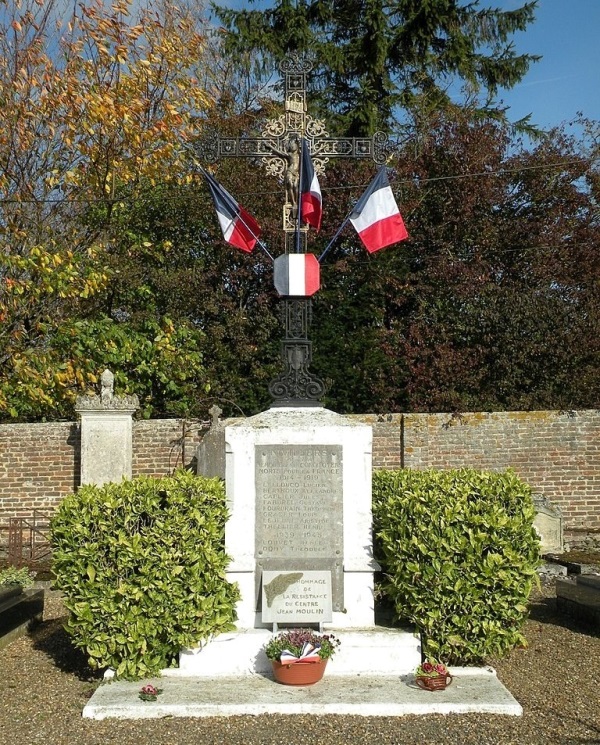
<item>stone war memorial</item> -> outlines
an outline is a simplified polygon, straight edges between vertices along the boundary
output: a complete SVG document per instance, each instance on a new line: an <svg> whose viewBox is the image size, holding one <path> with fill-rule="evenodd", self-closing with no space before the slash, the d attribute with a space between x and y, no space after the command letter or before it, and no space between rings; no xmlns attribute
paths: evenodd
<svg viewBox="0 0 600 745"><path fill-rule="evenodd" d="M355 714L372 716L477 711L519 715L523 710L497 679L493 670L459 668L462 682L441 695L423 694L418 686L408 684L422 660L420 641L414 630L376 624L374 574L379 568L373 557L372 510L373 427L355 417L344 417L323 407L324 383L310 371L312 352L309 331L311 296L320 289L319 264L329 247L318 257L307 252L307 232L321 223L321 198L318 175L331 157L370 158L380 170L343 225L350 220L370 253L408 237L383 167L387 157L387 137L380 133L371 138L330 138L323 123L307 114L306 77L312 65L295 55L284 59L279 68L284 76L285 112L267 123L261 137L238 139L211 138L200 145L199 155L206 163L224 157L250 157L262 163L286 187L283 214L284 251L276 258L260 243L258 224L202 166L226 241L243 250L252 250L257 242L273 262L275 287L282 300L285 335L281 345L282 371L268 386L273 402L269 409L249 418L222 423L218 406L210 408L211 426L197 449L197 468L200 475L224 478L229 514L225 529L225 550L230 559L226 578L240 589L235 630L216 635L204 643L179 651L179 667L161 671L165 697L149 707L137 700L139 687L120 680L99 688L84 709L84 717L100 719L107 717L216 716L239 714ZM279 630L308 628L335 635L342 643L319 686L279 686L264 648ZM114 447L128 448L129 432L119 415L128 413L129 401L115 400L107 374L104 395L82 403L82 441L94 437L99 427L110 428ZM373 227L363 210L375 192L388 190L384 227Z"/></svg>
<svg viewBox="0 0 600 745"><path fill-rule="evenodd" d="M238 584L242 596L237 608L237 632L221 635L202 649L182 650L179 669L183 674L206 675L267 671L271 667L261 649L267 636L281 626L307 626L344 630L344 642L330 670L334 673L363 672L383 668L406 674L420 662L419 642L412 634L376 628L374 610L374 571L371 504L372 428L326 409L320 402L325 386L310 370L311 343L308 337L311 296L319 287L319 260L306 250L308 229L320 225L320 191L317 177L331 157L370 158L380 166L386 161L386 136L380 133L371 138L329 138L324 124L307 114L306 77L312 66L297 56L289 56L279 66L284 77L285 113L267 123L262 137L247 139L214 139L204 143L199 151L206 161L229 157L259 157L269 173L278 174L286 189L282 220L286 252L274 259L274 284L284 306L285 337L282 343L282 372L269 386L274 403L267 411L224 427L218 421L219 408L212 409L213 424L198 452L199 470L206 475L224 475L230 515L226 528L226 550L231 559L228 578Z"/></svg>

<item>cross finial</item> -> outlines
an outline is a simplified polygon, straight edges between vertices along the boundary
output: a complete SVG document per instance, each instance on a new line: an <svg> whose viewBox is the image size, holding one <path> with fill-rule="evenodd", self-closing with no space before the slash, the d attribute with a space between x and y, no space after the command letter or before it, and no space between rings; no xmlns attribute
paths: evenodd
<svg viewBox="0 0 600 745"><path fill-rule="evenodd" d="M209 413L211 417L211 427L214 428L218 427L220 423L219 418L222 413L222 409L215 404L209 409Z"/></svg>

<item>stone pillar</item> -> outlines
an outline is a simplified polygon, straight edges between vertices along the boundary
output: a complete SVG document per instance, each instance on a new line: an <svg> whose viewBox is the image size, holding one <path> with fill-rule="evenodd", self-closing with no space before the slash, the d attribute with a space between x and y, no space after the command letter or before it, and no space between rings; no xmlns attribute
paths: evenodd
<svg viewBox="0 0 600 745"><path fill-rule="evenodd" d="M75 409L81 420L81 466L80 483L102 485L109 482L117 482L132 476L132 418L140 403L136 395L114 396L114 376L108 369L103 372L101 379L101 395L83 396L77 397Z"/></svg>
<svg viewBox="0 0 600 745"><path fill-rule="evenodd" d="M372 431L370 427L322 408L274 408L226 427L226 485L230 515L225 530L226 551L232 560L228 570L229 579L239 584L242 598L238 606L238 628L264 628L259 604L262 571L301 572L314 570L331 572L332 582L333 628L366 628L374 626L373 572L378 568L372 557L371 504Z"/></svg>

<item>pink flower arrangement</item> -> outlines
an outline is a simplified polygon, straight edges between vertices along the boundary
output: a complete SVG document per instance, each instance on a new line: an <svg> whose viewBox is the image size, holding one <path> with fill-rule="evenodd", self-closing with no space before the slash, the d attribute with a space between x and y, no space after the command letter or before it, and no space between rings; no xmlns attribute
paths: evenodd
<svg viewBox="0 0 600 745"><path fill-rule="evenodd" d="M156 688L153 684L147 684L141 688L139 694L139 698L144 701L156 701L158 696L163 692L163 689Z"/></svg>
<svg viewBox="0 0 600 745"><path fill-rule="evenodd" d="M415 673L417 677L434 677L439 675L446 676L449 674L447 667L443 663L438 663L432 660L427 660L418 667Z"/></svg>

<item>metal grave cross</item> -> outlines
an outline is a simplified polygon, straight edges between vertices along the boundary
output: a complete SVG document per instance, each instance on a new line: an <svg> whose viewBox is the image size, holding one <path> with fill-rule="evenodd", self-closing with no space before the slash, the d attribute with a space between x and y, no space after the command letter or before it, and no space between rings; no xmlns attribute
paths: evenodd
<svg viewBox="0 0 600 745"><path fill-rule="evenodd" d="M390 150L387 135L381 131L368 138L330 137L322 120L316 119L307 113L306 77L313 67L311 62L294 52L282 60L278 68L284 77L284 113L278 117L267 121L260 137L224 138L214 134L196 145L196 150L205 161L215 163L219 158L238 157L252 157L260 159L268 174L273 175L286 184L286 200L283 206L282 225L285 236L285 254L306 253L308 227L299 225L296 212L299 200L298 187L295 196L286 177L292 164L292 156L300 146L301 138L306 140L316 174L322 174L331 158L369 158L379 165L386 163ZM285 371L270 383L269 390L274 400L274 406L318 406L325 391L324 383L309 371L312 354L312 343L308 338L312 310L310 297L284 296L285 337L282 343L282 358Z"/></svg>

